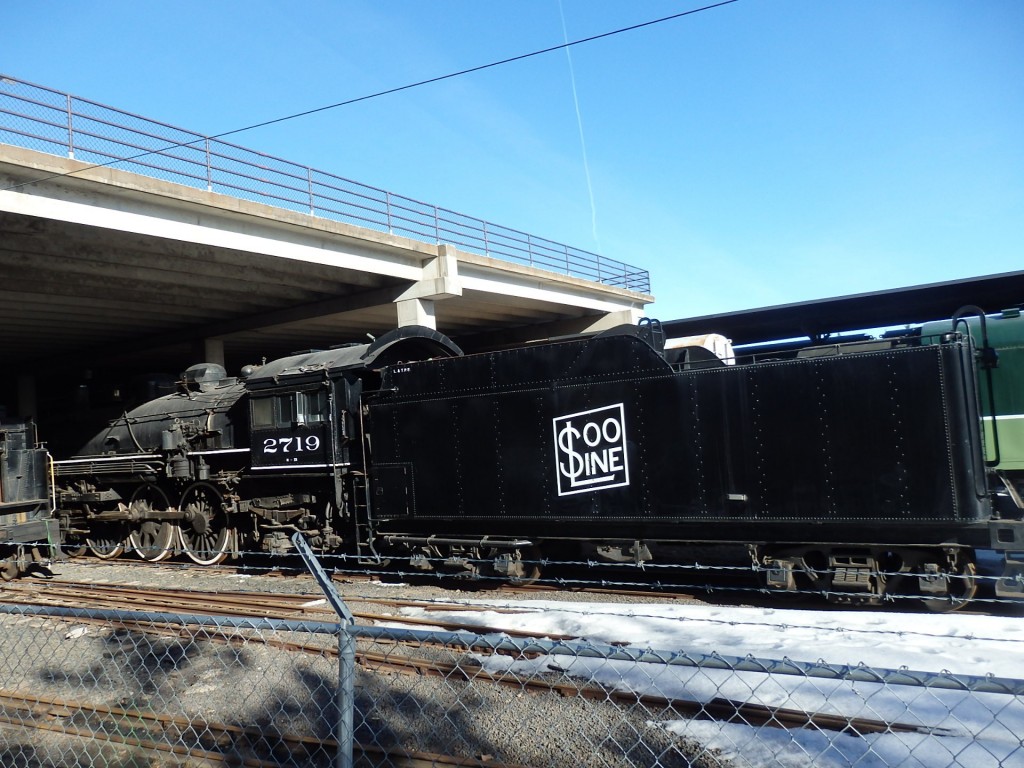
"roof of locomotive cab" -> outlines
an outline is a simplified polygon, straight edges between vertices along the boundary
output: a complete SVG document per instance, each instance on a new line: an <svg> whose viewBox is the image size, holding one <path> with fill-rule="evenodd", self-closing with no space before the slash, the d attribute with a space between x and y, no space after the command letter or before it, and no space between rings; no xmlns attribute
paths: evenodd
<svg viewBox="0 0 1024 768"><path fill-rule="evenodd" d="M326 350L312 350L269 362L252 373L244 382L248 389L262 389L278 385L282 379L297 381L320 378L344 370L377 368L405 360L417 360L432 357L453 357L462 355L462 350L446 336L433 329L420 326L406 326L391 331L370 343L342 345Z"/></svg>

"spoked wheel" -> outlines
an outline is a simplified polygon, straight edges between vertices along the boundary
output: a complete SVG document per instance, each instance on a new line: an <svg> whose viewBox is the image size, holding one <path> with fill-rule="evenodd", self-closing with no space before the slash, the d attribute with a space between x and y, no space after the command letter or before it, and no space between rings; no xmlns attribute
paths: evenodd
<svg viewBox="0 0 1024 768"><path fill-rule="evenodd" d="M125 551L125 545L129 530L126 524L121 522L97 523L91 530L86 540L86 544L93 555L99 559L108 560L116 558Z"/></svg>
<svg viewBox="0 0 1024 768"><path fill-rule="evenodd" d="M150 562L159 562L173 555L176 541L177 527L168 521L145 520L134 524L128 538L128 544L141 559ZM153 510L166 510L170 504L166 495L157 485L147 484L136 489L131 498L129 506Z"/></svg>
<svg viewBox="0 0 1024 768"><path fill-rule="evenodd" d="M926 608L930 611L940 613L946 613L955 611L965 606L973 599L977 592L978 584L976 577L976 567L974 563L969 562L949 575L949 596L929 598L923 601Z"/></svg>
<svg viewBox="0 0 1024 768"><path fill-rule="evenodd" d="M62 532L60 548L65 555L71 558L77 558L84 557L88 551L88 547L86 539L82 534Z"/></svg>
<svg viewBox="0 0 1024 768"><path fill-rule="evenodd" d="M227 556L232 537L220 494L214 486L206 483L197 483L185 491L181 503L181 510L184 515L180 527L180 537L183 550L190 559L201 565L214 565L223 561Z"/></svg>

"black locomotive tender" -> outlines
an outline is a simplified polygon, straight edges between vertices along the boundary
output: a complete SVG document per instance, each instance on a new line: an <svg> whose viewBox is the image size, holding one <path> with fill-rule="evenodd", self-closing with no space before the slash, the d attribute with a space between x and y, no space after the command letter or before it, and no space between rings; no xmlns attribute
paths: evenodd
<svg viewBox="0 0 1024 768"><path fill-rule="evenodd" d="M112 559L128 549L153 562L180 553L203 565L243 551L284 552L298 530L316 551L349 553L365 563L397 558L414 567L526 580L538 577L542 558L598 556L614 562L673 562L684 545L744 544L771 588L819 590L836 602L871 604L895 594L916 594L937 610L957 607L975 594L975 549L993 547L1007 555L1001 593L1021 596L1017 550L1024 550L1019 488L1021 472L1000 471L987 456L980 408L994 355L977 349L967 324L946 321L932 336L919 330L864 344L830 344L764 358L722 359L699 345L666 349L658 323L647 322L599 334L468 356L440 332L418 327L401 328L371 342L289 356L228 378L222 367L206 363L186 370L179 392L149 402L111 423L72 459L56 462L60 517L66 543Z"/></svg>

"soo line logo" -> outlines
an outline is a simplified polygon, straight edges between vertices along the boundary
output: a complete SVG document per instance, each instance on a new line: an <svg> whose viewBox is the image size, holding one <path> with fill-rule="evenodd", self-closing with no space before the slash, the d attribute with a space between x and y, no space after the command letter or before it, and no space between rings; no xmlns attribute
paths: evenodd
<svg viewBox="0 0 1024 768"><path fill-rule="evenodd" d="M600 490L629 485L629 479L623 403L553 418L553 423L558 489L559 496Z"/></svg>

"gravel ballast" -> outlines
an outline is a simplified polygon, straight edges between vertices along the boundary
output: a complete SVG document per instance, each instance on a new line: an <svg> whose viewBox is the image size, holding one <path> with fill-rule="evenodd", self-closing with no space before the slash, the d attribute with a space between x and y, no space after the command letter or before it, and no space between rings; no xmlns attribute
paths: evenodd
<svg viewBox="0 0 1024 768"><path fill-rule="evenodd" d="M66 704L37 703L31 712L5 698L0 708L0 765L16 767L157 766L217 764L204 757L168 753L165 746L186 744L229 755L227 765L246 765L245 760L264 760L266 765L303 766L333 765L333 749L320 746L336 736L335 700L339 662L333 654L299 653L267 645L263 640L294 640L294 633L245 630L246 642L227 644L188 634L170 637L127 625L86 623L34 616L0 615L5 640L0 665L0 687L5 695L14 693ZM472 677L480 662L471 652L429 644L413 647L358 641L358 653L377 652L391 658L458 662L460 672L440 676L356 667L355 742L377 749L361 755L356 764L391 765L396 761L377 750L451 754L474 763L524 765L555 768L581 766L718 766L724 764L699 744L671 735L657 723L680 716L643 707L504 686ZM83 560L57 564L58 580L212 592L253 591L323 596L314 579L304 574L282 576L256 569L244 573L161 565L149 567ZM336 588L358 612L396 613L397 609L368 602L367 598L449 601L482 595L433 585L386 584L335 577ZM155 725L121 713L137 711L177 716L182 722ZM537 599L595 602L595 595L544 592ZM306 752L295 752L277 737L281 733L306 737ZM562 681L570 680L556 663L542 676ZM334 638L321 636L315 642L333 648ZM229 734L213 733L217 725L230 726ZM165 745L164 751L145 747L153 742ZM309 618L330 622L327 614Z"/></svg>

